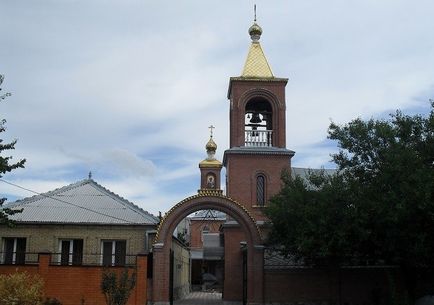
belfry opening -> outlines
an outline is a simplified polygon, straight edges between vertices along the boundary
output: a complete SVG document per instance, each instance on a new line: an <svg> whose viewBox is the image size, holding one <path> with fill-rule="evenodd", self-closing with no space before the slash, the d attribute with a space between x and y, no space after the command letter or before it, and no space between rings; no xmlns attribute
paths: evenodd
<svg viewBox="0 0 434 305"><path fill-rule="evenodd" d="M269 147L273 146L272 135L273 137L273 128L272 121L273 115L272 108L270 104L266 99L260 98L253 98L248 101L245 107L245 146L256 147L254 146L265 147Z"/></svg>

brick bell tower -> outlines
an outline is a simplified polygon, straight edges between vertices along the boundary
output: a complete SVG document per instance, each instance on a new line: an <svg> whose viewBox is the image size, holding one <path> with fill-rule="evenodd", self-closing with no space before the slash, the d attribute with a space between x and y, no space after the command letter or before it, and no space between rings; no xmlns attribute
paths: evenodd
<svg viewBox="0 0 434 305"><path fill-rule="evenodd" d="M290 170L290 163L294 152L286 148L285 113L286 109L285 96L285 89L288 79L275 77L272 72L259 41L263 29L256 22L248 29L252 41L241 77L230 77L228 96L230 102L230 148L224 152L223 164L226 168L226 189L227 195L244 205L250 212L260 225L265 219L263 211L270 197L280 191L281 185L281 173L283 169Z"/></svg>

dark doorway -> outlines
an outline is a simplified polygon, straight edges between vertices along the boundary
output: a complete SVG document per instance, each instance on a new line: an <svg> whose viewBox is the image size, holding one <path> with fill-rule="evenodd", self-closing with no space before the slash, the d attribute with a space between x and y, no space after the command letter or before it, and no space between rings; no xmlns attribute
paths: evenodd
<svg viewBox="0 0 434 305"><path fill-rule="evenodd" d="M243 259L242 263L243 277L243 300L242 298L243 305L246 305L247 303L247 249L243 249Z"/></svg>

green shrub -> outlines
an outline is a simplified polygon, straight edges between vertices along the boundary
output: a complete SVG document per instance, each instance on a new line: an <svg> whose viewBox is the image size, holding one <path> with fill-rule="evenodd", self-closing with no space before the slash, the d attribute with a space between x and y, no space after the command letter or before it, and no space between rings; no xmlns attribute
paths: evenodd
<svg viewBox="0 0 434 305"><path fill-rule="evenodd" d="M16 272L8 275L0 275L0 305L42 305L43 295L43 281L38 275L32 276L25 272Z"/></svg>

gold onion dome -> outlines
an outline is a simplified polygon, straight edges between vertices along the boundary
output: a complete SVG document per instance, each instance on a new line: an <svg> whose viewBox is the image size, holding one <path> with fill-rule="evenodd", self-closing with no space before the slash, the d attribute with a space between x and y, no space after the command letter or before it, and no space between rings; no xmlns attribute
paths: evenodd
<svg viewBox="0 0 434 305"><path fill-rule="evenodd" d="M207 151L211 151L215 152L217 148L217 144L214 142L212 137L211 136L209 140L206 145L206 147L205 145Z"/></svg>
<svg viewBox="0 0 434 305"><path fill-rule="evenodd" d="M262 33L262 29L255 21L251 27L249 29L249 31L248 31L251 37L252 41L256 42L259 41L260 37Z"/></svg>

